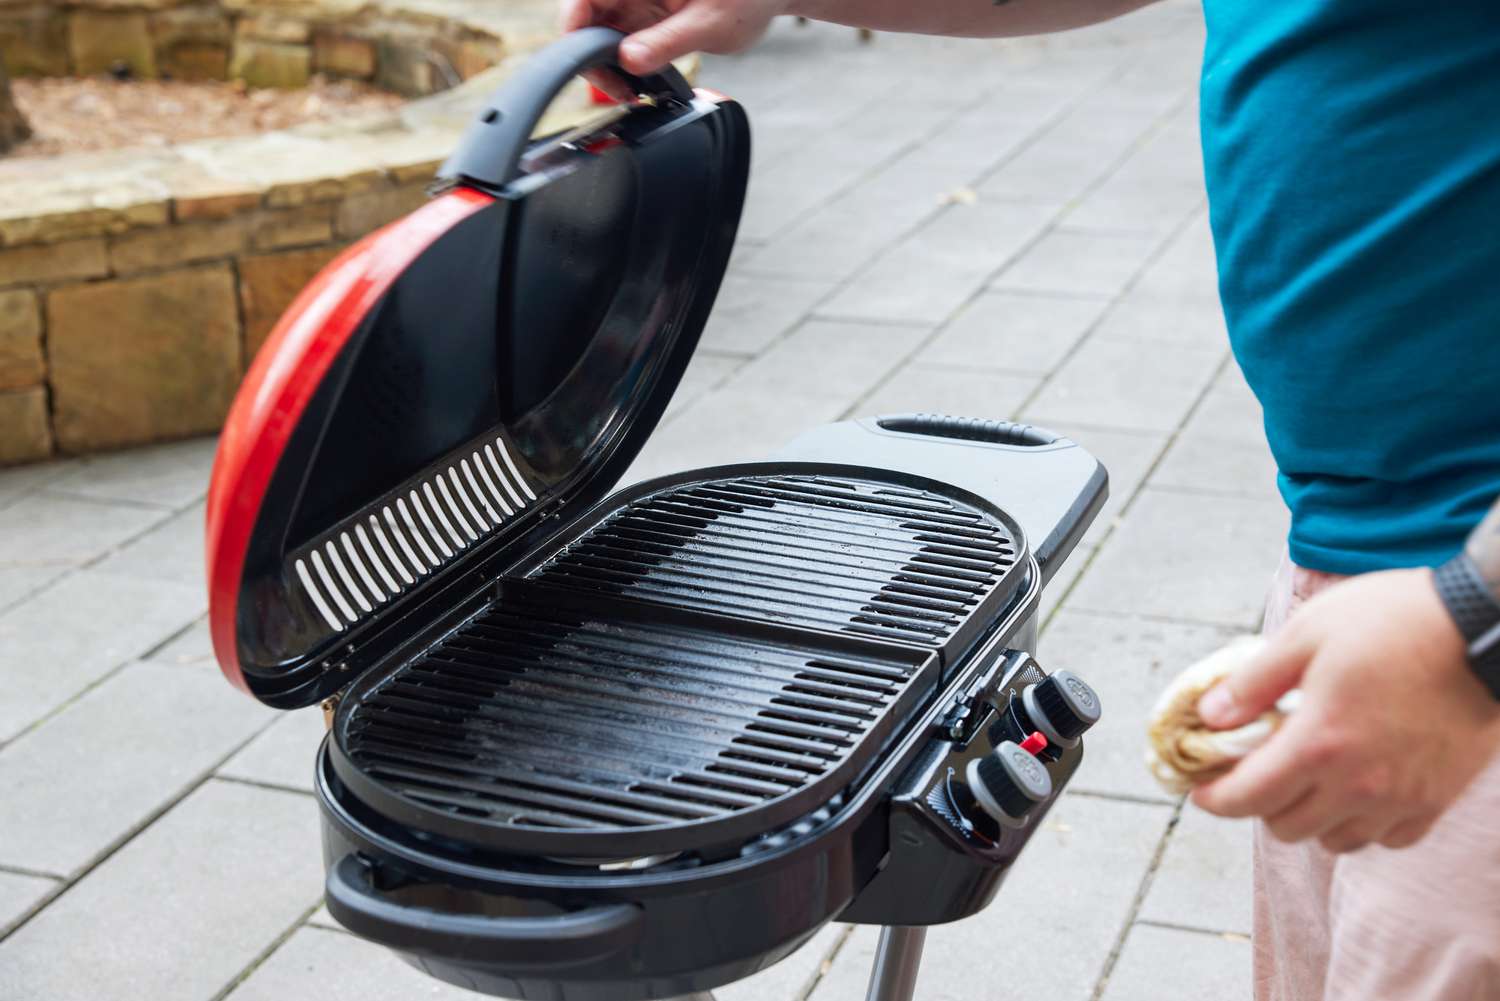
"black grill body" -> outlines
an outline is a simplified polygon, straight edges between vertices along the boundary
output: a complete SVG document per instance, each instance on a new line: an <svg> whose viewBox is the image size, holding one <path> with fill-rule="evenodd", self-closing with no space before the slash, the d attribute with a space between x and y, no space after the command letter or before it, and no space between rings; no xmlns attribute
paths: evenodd
<svg viewBox="0 0 1500 1001"><path fill-rule="evenodd" d="M208 502L209 622L216 653L229 680L269 705L290 708L338 699L316 767L330 914L348 928L444 980L498 996L549 1001L640 1001L708 990L775 963L833 918L903 927L955 920L985 905L1052 801L1024 808L976 758L1026 737L1010 702L1043 675L1033 659L1039 594L1104 502L1104 471L1075 444L1027 426L917 414L847 422L812 431L773 462L691 471L610 494L665 410L706 321L732 248L749 171L749 119L732 100L688 87L673 69L624 81L643 98L565 134L529 140L554 96L580 71L614 71L620 33L599 26L568 34L510 75L439 175L448 191L334 261L288 311L247 377L223 433ZM1061 790L1082 754L1080 745L1025 761L1035 789Z"/></svg>
<svg viewBox="0 0 1500 1001"><path fill-rule="evenodd" d="M1035 442L955 437L956 424L917 429L851 421L792 445L797 460L695 471L625 489L575 519L497 573L471 581L455 608L364 672L343 697L317 767L331 913L344 924L448 982L507 998L638 1001L708 990L759 971L793 951L830 919L911 926L957 920L985 906L1052 801L1015 829L988 821L962 783L966 762L1017 735L1008 702L1044 675L1032 656L1040 590L1104 500L1103 469L1073 443L1037 431ZM1043 759L1057 791L1078 766L1082 746ZM1028 524L1010 516L1008 498L1025 495ZM1049 541L1045 564L1026 546L1029 534Z"/></svg>

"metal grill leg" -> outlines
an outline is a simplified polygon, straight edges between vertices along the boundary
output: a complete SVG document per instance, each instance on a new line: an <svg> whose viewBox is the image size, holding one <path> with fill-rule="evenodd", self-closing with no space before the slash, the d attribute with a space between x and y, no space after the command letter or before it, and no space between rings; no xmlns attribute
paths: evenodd
<svg viewBox="0 0 1500 1001"><path fill-rule="evenodd" d="M866 1001L912 1001L926 935L926 927L887 926L882 931Z"/></svg>

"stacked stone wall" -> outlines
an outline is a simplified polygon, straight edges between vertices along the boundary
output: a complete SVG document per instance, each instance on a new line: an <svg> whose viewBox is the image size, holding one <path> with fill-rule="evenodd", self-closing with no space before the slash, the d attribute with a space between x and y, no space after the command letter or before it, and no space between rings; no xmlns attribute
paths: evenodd
<svg viewBox="0 0 1500 1001"><path fill-rule="evenodd" d="M13 76L84 76L122 70L137 78L239 79L251 86L293 88L305 85L312 73L362 80L405 96L424 96L461 83L499 61L504 43L492 33L443 16L341 2L270 5L233 0L79 0L71 3L0 0L0 54Z"/></svg>
<svg viewBox="0 0 1500 1001"><path fill-rule="evenodd" d="M0 42L10 60L18 37L49 40L24 67L24 72L68 72L126 58L155 73L197 61L197 68L250 67L262 45L306 50L289 61L368 78L406 93L422 93L434 82L424 74L446 63L463 79L457 85L369 119L321 123L276 133L155 148L18 160L0 158L0 465L208 433L218 429L248 363L288 304L319 269L353 241L420 205L434 173L492 89L552 33L554 0L409 0L400 8L305 5L259 8L185 4L40 7L0 0ZM538 131L555 132L592 113L583 85L575 82L556 103ZM113 26L95 33L95 13ZM412 41L417 26L427 31L424 43ZM443 61L413 55L440 52Z"/></svg>
<svg viewBox="0 0 1500 1001"><path fill-rule="evenodd" d="M30 241L0 245L0 462L10 463L210 432L220 425L241 375L287 304L318 270L351 241L421 204L433 162L373 168L352 176L278 185L266 192L178 197L93 216L92 224L64 219L57 229L30 227Z"/></svg>

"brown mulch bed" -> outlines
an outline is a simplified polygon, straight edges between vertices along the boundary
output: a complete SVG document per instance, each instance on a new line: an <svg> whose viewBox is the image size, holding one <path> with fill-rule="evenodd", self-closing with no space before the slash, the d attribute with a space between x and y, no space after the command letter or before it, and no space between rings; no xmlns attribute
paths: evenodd
<svg viewBox="0 0 1500 1001"><path fill-rule="evenodd" d="M314 76L306 88L295 90L247 90L241 82L135 80L119 81L105 77L22 79L11 80L16 102L30 122L34 135L6 156L32 157L134 146L160 147L191 140L244 135L281 129L306 122L393 109L403 98L359 83Z"/></svg>

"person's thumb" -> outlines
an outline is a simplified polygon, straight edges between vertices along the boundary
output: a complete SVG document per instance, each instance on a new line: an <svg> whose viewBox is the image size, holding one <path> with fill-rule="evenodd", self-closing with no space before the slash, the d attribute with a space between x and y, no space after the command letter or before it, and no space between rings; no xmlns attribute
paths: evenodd
<svg viewBox="0 0 1500 1001"><path fill-rule="evenodd" d="M656 71L671 61L695 51L712 49L718 46L727 26L724 12L699 0L690 0L680 11L651 26L634 33L621 43L619 53L621 68L632 74L643 75Z"/></svg>
<svg viewBox="0 0 1500 1001"><path fill-rule="evenodd" d="M1244 663L1202 696L1197 707L1200 718L1212 729L1229 729L1244 725L1272 707L1282 695L1297 685L1305 670L1312 653L1311 645L1284 632L1281 636L1266 643Z"/></svg>

